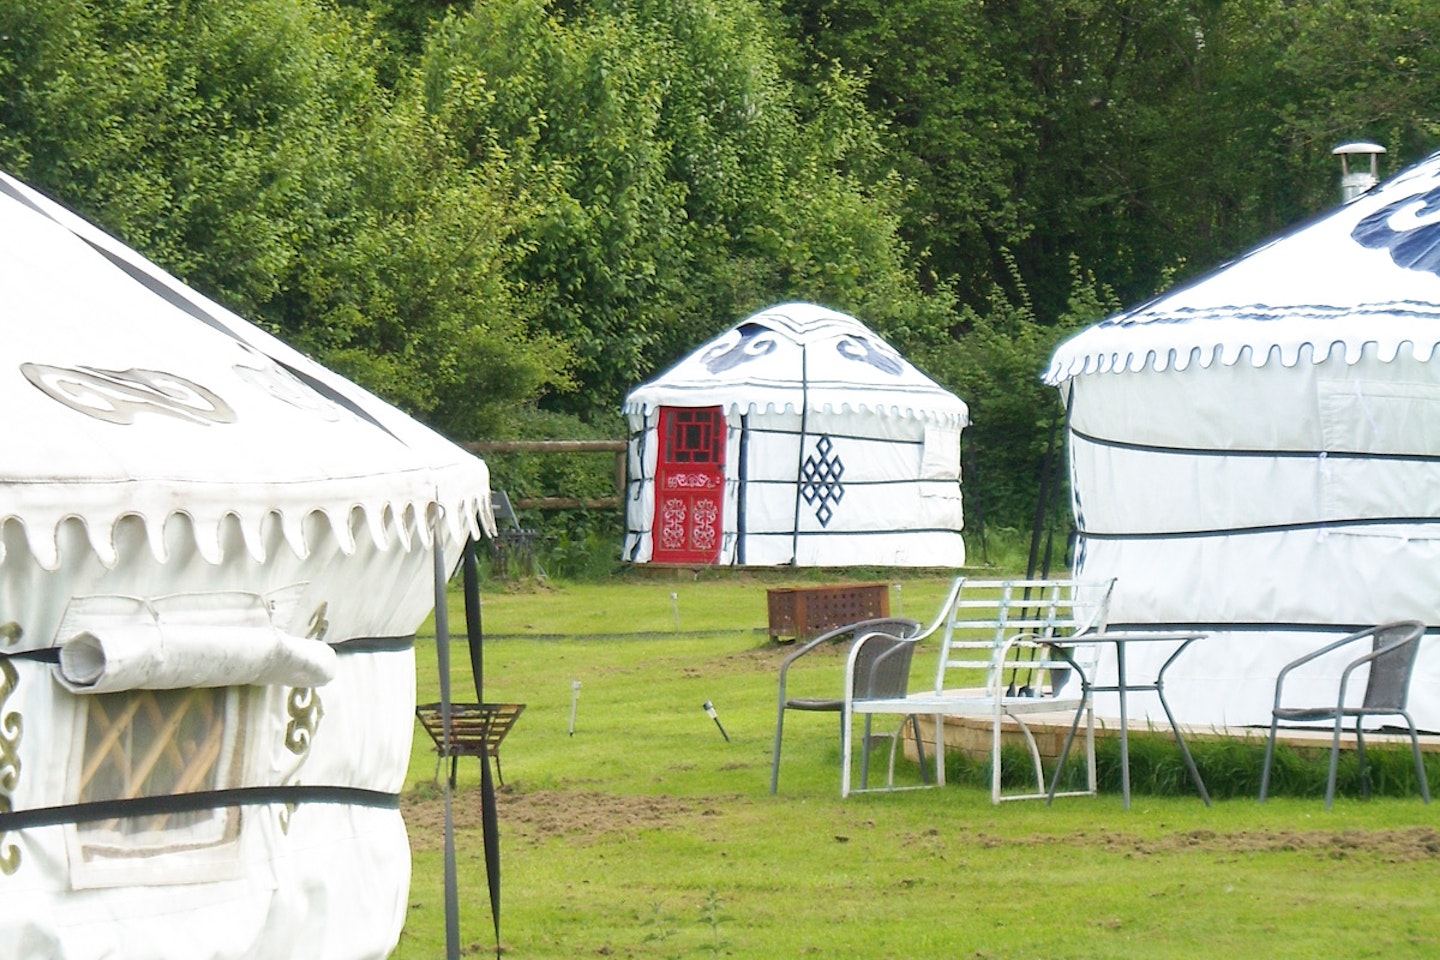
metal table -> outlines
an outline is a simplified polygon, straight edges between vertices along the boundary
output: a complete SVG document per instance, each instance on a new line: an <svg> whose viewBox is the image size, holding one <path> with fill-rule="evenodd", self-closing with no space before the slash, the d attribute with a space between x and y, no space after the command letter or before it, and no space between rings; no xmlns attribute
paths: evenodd
<svg viewBox="0 0 1440 960"><path fill-rule="evenodd" d="M1065 645L1112 643L1115 647L1117 672L1115 684L1097 685L1077 665L1077 670L1089 701L1091 694L1098 692L1117 693L1119 699L1122 790L1125 811L1130 809L1130 783L1127 700L1131 692L1156 692L1200 797L1208 807L1211 801L1182 733L1165 698L1163 687L1165 673L1192 643L1209 634L1179 631L1161 632L1106 631L1066 639ZM1126 648L1129 643L1178 642L1178 646L1159 668L1153 681L1142 683L1131 683L1127 677ZM1077 710L1057 765L1046 803L1053 799L1061 771L1075 736L1085 704Z"/></svg>

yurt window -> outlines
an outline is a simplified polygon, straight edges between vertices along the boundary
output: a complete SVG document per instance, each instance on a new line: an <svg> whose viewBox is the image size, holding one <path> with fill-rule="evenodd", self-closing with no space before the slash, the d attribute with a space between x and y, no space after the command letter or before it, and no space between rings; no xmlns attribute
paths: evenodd
<svg viewBox="0 0 1440 960"><path fill-rule="evenodd" d="M249 688L223 687L167 690L142 690L78 697L84 735L78 738L78 804L209 791L235 786L240 781L241 721ZM239 834L239 814L234 808L223 808L82 822L72 828L71 869L83 878L88 868L99 867L103 876L105 862L133 860L136 856L201 849L229 843Z"/></svg>
<svg viewBox="0 0 1440 960"><path fill-rule="evenodd" d="M719 407L703 408L668 408L664 411L668 427L663 448L667 462L678 464L713 464L723 461L725 435L723 413Z"/></svg>
<svg viewBox="0 0 1440 960"><path fill-rule="evenodd" d="M960 478L960 430L952 426L927 423L924 427L922 461L919 475L922 480L954 481ZM924 488L921 495L931 495L930 488Z"/></svg>

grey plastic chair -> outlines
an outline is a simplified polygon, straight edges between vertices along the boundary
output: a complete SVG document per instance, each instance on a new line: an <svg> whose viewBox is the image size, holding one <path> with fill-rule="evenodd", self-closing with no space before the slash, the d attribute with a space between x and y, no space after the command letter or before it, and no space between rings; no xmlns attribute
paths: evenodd
<svg viewBox="0 0 1440 960"><path fill-rule="evenodd" d="M833 713L839 717L842 725L849 719L844 716L845 700L843 694L832 697L791 697L787 695L788 674L795 662L813 651L830 646L846 646L859 657L854 670L853 697L863 698L905 696L916 638L921 628L920 622L906 618L878 618L859 622L834 629L809 640L786 656L781 665L770 793L777 793L785 714L787 710ZM873 740L890 738L889 734L872 736L867 716L862 761L862 783L868 779L869 751Z"/></svg>
<svg viewBox="0 0 1440 960"><path fill-rule="evenodd" d="M1415 725L1406 708L1410 681L1425 625L1419 621L1407 620L1386 623L1348 635L1289 663L1277 675L1275 699L1259 797L1261 803L1266 800L1278 726L1281 721L1295 722L1333 720L1334 726L1325 807L1331 809L1335 790L1341 732L1346 718L1353 718L1364 793L1368 799L1369 791L1362 726L1364 717L1378 715L1399 716L1404 720L1410 735L1421 793L1426 804L1431 798ZM1326 706L1308 707L1282 706L1283 683L1292 670L1342 647L1367 638L1373 638L1370 652L1351 661L1342 672L1335 704ZM1346 706L1347 684L1356 668L1369 664L1369 675L1362 703L1358 706Z"/></svg>

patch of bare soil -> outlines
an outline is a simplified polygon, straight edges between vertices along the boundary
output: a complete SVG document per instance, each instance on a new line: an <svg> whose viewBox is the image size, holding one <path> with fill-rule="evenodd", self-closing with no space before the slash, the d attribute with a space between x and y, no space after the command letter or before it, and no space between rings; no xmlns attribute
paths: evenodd
<svg viewBox="0 0 1440 960"><path fill-rule="evenodd" d="M502 788L497 793L498 814L506 839L537 841L562 835L578 842L589 842L609 834L628 833L664 827L690 817L718 815L718 810L704 800L659 796L617 796L603 793L541 790L519 794ZM411 793L402 798L401 806L413 851L439 849L443 843L444 809L443 793ZM452 817L457 829L481 829L480 791L467 790L452 797Z"/></svg>
<svg viewBox="0 0 1440 960"><path fill-rule="evenodd" d="M1330 859L1362 857L1393 863L1440 859L1440 831L1426 826L1391 830L1301 831L1247 831L1228 833L1200 830L1172 834L1157 838L1143 838L1116 832L1109 832L1091 836L1082 833L1061 837L1037 837L1026 840L977 837L981 846L1060 844L1096 847L1134 857L1158 856L1188 851L1218 853L1248 854L1278 852L1306 852Z"/></svg>

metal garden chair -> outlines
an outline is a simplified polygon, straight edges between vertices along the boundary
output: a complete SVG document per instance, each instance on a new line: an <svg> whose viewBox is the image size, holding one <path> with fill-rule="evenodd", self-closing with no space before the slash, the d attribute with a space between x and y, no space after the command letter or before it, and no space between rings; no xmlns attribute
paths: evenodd
<svg viewBox="0 0 1440 960"><path fill-rule="evenodd" d="M1289 663L1278 673L1270 731L1265 756L1259 799L1263 803L1267 796L1277 730L1281 721L1300 722L1333 720L1334 725L1325 806L1328 811L1333 804L1342 727L1347 717L1353 719L1364 794L1368 798L1369 788L1362 721L1369 716L1398 716L1404 720L1410 736L1420 788L1425 803L1430 802L1429 789L1415 725L1406 708L1410 681L1425 625L1419 621L1407 620L1386 623L1348 635ZM1372 637L1371 651L1350 661L1342 673L1335 703L1323 706L1282 706L1283 684L1291 671L1345 646ZM1368 665L1369 669L1363 701L1358 705L1347 704L1347 686L1352 675L1358 668Z"/></svg>
<svg viewBox="0 0 1440 960"><path fill-rule="evenodd" d="M858 622L831 630L806 642L786 656L781 666L770 792L777 793L785 714L789 710L831 713L839 716L843 731L848 729L849 719L846 703L855 698L905 696L916 638L921 626L917 621L905 618L878 618ZM798 660L814 651L846 644L850 645L846 676L850 686L850 697L839 691L835 697L791 697L787 690L789 671ZM862 757L862 785L868 781L869 752L873 741L879 739L898 739L903 726L894 734L874 735L867 716ZM890 777L893 783L894 750L892 742ZM914 728L918 744L918 728Z"/></svg>

